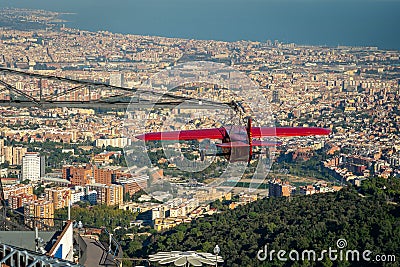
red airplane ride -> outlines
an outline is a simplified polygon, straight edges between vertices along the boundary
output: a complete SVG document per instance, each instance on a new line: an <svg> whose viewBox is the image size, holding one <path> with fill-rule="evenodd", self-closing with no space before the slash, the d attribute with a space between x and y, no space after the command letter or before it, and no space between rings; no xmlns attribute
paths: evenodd
<svg viewBox="0 0 400 267"><path fill-rule="evenodd" d="M204 160L204 156L225 156L227 160L232 162L241 161L247 161L249 164L253 157L253 147L274 146L280 146L282 142L260 141L252 138L274 137L310 136L323 135L329 135L331 131L330 129L315 127L252 127L252 122L251 118L247 118L247 127L241 126L229 126L221 128L217 128L193 130L188 130L164 132L147 133L135 137L144 141L165 141L194 140L209 139L222 140L222 143L215 145L222 149L222 153L219 153L211 155L205 155L204 150L200 152L202 161Z"/></svg>

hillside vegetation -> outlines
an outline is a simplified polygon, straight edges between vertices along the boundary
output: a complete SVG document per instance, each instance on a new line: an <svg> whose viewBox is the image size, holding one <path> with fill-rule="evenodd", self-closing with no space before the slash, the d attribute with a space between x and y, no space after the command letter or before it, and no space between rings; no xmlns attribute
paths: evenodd
<svg viewBox="0 0 400 267"><path fill-rule="evenodd" d="M160 251L180 250L184 251L193 250L212 253L214 245L218 244L221 249L220 255L225 259L224 266L230 267L259 266L398 266L400 259L400 206L394 202L399 202L400 188L400 179L392 179L386 180L375 178L365 182L361 188L356 189L352 187L346 188L338 192L308 196L300 196L289 198L277 198L265 199L212 216L199 219L189 224L182 224L170 231L153 235L142 249L133 253L138 256L144 256ZM276 257L274 261L260 261L257 257L258 251L268 244L268 251L281 249L289 252L294 249L300 252L305 249L314 250L318 253L325 249L337 249L336 243L338 239L344 239L348 242L346 249L369 250L373 252L371 258L378 254L395 255L397 262L384 264L369 262L332 261L327 257L320 261L278 261Z"/></svg>

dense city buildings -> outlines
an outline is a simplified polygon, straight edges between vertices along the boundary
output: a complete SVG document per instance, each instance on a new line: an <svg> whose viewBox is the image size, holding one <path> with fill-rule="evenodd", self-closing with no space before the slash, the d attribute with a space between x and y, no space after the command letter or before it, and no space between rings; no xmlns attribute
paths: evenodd
<svg viewBox="0 0 400 267"><path fill-rule="evenodd" d="M88 164L82 167L68 166L63 166L63 179L69 180L70 181L72 185L83 186L84 186L90 183L90 179L93 179L93 167Z"/></svg>
<svg viewBox="0 0 400 267"><path fill-rule="evenodd" d="M32 194L28 194L22 193L23 194L13 195L9 195L8 198L8 204L11 209L16 210L22 208L27 204L35 200L36 200L36 196Z"/></svg>
<svg viewBox="0 0 400 267"><path fill-rule="evenodd" d="M97 193L97 201L96 199L97 204L114 205L118 205L123 203L123 196L124 192L123 190L123 186L114 184L110 185L98 184L90 184L88 187L92 190L96 191Z"/></svg>
<svg viewBox="0 0 400 267"><path fill-rule="evenodd" d="M3 186L4 197L6 200L9 196L14 195L18 195L22 194L31 195L33 194L33 186L28 184L28 185L21 184L18 184L14 185Z"/></svg>
<svg viewBox="0 0 400 267"><path fill-rule="evenodd" d="M10 165L21 165L23 157L27 151L27 148L19 146L3 146L1 147L2 155L2 161L3 163L7 162ZM2 140L3 145L4 144L4 140Z"/></svg>
<svg viewBox="0 0 400 267"><path fill-rule="evenodd" d="M282 181L278 180L274 180L269 182L269 196L272 197L288 197L291 195L292 189L292 188L288 182L284 183Z"/></svg>
<svg viewBox="0 0 400 267"><path fill-rule="evenodd" d="M55 224L53 220L54 216L54 207L52 202L47 200L41 199L37 199L39 200L34 200L29 202L24 205L24 214L26 217L26 221L25 223L29 225L31 227L37 227L40 229L44 227L43 225L51 226ZM40 224L34 225L34 224L33 220L29 219L32 217L37 218L44 218L40 220L42 224Z"/></svg>
<svg viewBox="0 0 400 267"><path fill-rule="evenodd" d="M70 204L71 200L71 190L68 188L58 187L54 187L52 188L45 188L45 193L46 197L45 198L53 203L54 210L66 207Z"/></svg>
<svg viewBox="0 0 400 267"><path fill-rule="evenodd" d="M400 177L400 111L398 107L400 88L400 51L382 50L376 47L332 47L289 44L267 40L263 42L244 41L226 42L111 33L106 31L93 32L61 27L29 31L2 28L0 36L0 67L110 85L116 90L120 87L137 89L144 85L152 75L189 61L207 61L225 64L249 77L257 86L257 92L267 100L268 106L260 106L253 110L254 114L269 115L256 121L261 126L272 120L275 126L306 127L313 126L331 128L331 136L324 138L305 137L281 138L282 146L269 149L273 157L268 179L259 183L262 188L253 193L240 192L250 181L241 181L234 193L224 188L206 188L204 184L213 182L213 175L222 173L223 160L215 159L216 169L194 182L194 174L184 176L176 166L182 158L165 156L159 148L147 146L149 154L158 156L151 167L139 167L126 161L123 149L135 144L137 140L126 137L123 129L127 116L123 111L84 107L30 108L0 107L0 176L14 185L4 185L4 196L10 208L23 211L26 216L43 218L44 223L51 225L55 211L71 205L98 205L114 206L139 214L143 223L158 231L164 231L178 225L218 211L210 206L208 202L227 203L230 210L265 197L282 197L332 192L341 188L332 184L345 184L349 182L358 185L370 177ZM54 80L1 73L0 78L28 97L44 97L48 100L81 102L108 96L110 90L89 90L88 86L73 87ZM161 129L164 122L179 116L189 118L188 122L176 121L170 124L173 129L193 129L214 127L213 114L198 115L186 110L170 111L159 109L146 120L149 131ZM255 97L245 90L234 96L221 85L190 84L193 88L173 92L180 97L205 98L227 103L237 98ZM161 186L164 180L183 187L177 189L168 187L167 192L155 192L156 200L145 192L151 183ZM130 119L130 129L134 135L141 134L146 116L139 112ZM311 162L319 167L316 172L294 168L293 164ZM15 96L5 89L0 91L0 100L6 102ZM165 92L164 84L153 82L150 89L156 92ZM274 164L286 164L286 173L274 168ZM189 155L200 162L200 153L194 149ZM165 77L165 82L179 82L179 77ZM231 181L238 182L237 177L225 177L227 184ZM192 70L188 75L201 76L201 71ZM188 144L180 144L182 151L193 147ZM44 19L39 13L31 16L35 19ZM243 80L237 83L244 88ZM236 79L234 72L230 78Z"/></svg>

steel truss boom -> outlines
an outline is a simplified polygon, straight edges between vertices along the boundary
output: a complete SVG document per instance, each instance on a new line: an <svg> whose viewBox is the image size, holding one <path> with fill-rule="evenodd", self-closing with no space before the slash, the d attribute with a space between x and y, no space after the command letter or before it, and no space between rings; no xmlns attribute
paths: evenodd
<svg viewBox="0 0 400 267"><path fill-rule="evenodd" d="M21 90L19 90L14 86L0 79L0 83L4 88L0 89L0 92L9 90L10 94L10 99L0 100L0 106L27 107L49 108L66 107L93 108L107 108L116 109L129 107L130 109L143 108L174 108L178 106L181 109L224 109L238 107L232 102L220 102L183 96L175 95L171 93L164 93L155 91L136 88L128 88L110 85L105 83L73 79L51 75L47 75L6 68L0 67L0 73L18 75L28 77L64 82L77 85L76 86L57 94L48 96L43 96L41 87L39 99L31 96ZM89 91L88 100L79 100L67 101L57 100L58 97L64 96L82 89L87 87ZM104 88L111 90L119 91L119 94L95 99L91 99L91 92L95 89L99 89ZM156 101L150 99L142 98L146 96L160 99ZM12 93L21 96L18 98L12 97Z"/></svg>

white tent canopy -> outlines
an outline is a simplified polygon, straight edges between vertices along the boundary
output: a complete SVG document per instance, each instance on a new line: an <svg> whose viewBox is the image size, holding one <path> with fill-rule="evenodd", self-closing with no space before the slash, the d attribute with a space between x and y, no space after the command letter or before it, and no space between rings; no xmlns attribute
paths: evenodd
<svg viewBox="0 0 400 267"><path fill-rule="evenodd" d="M223 262L222 257L208 253L199 252L191 251L184 252L180 251L173 251L169 252L159 252L153 255L148 256L151 262L157 262L162 265L167 264L173 264L176 266L204 266L202 264L215 266L217 262Z"/></svg>

